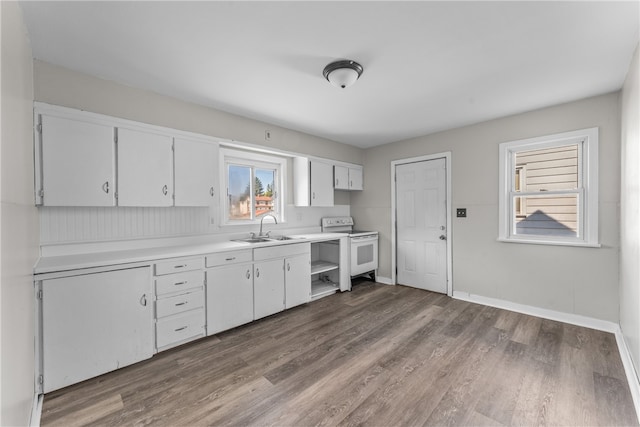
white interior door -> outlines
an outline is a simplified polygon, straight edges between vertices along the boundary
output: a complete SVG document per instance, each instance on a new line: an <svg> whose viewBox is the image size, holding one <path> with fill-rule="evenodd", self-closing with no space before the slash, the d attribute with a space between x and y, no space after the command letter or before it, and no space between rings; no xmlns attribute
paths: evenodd
<svg viewBox="0 0 640 427"><path fill-rule="evenodd" d="M443 293L447 293L446 188L446 160L442 158L431 160L396 165L397 269L397 283L427 290Z"/></svg>

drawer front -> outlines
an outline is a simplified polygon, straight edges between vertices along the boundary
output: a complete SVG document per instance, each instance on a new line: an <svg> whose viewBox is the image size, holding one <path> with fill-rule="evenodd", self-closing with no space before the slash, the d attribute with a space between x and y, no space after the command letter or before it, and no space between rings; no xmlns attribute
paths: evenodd
<svg viewBox="0 0 640 427"><path fill-rule="evenodd" d="M286 244L254 249L254 261L278 258L283 258L289 256L298 255L304 253L310 253L310 242L304 243Z"/></svg>
<svg viewBox="0 0 640 427"><path fill-rule="evenodd" d="M193 258L182 258L174 259L166 261L159 262L155 264L155 275L163 275L176 273L184 271L188 271L202 269L204 268L204 261L202 257L195 257Z"/></svg>
<svg viewBox="0 0 640 427"><path fill-rule="evenodd" d="M179 292L184 292L190 289L198 288L204 286L204 271L200 270L201 271L190 271L182 273L157 277L155 280L156 286L156 294L157 296Z"/></svg>
<svg viewBox="0 0 640 427"><path fill-rule="evenodd" d="M204 307L204 291L198 291L175 296L157 300L156 303L156 318L160 319L161 318L183 312Z"/></svg>
<svg viewBox="0 0 640 427"><path fill-rule="evenodd" d="M246 250L234 251L211 254L206 256L206 266L211 267L244 262L251 262L253 258L251 248Z"/></svg>
<svg viewBox="0 0 640 427"><path fill-rule="evenodd" d="M201 335L204 336L205 332L205 313L204 309L198 309L181 314L158 320L156 326L156 345L158 349L177 342Z"/></svg>

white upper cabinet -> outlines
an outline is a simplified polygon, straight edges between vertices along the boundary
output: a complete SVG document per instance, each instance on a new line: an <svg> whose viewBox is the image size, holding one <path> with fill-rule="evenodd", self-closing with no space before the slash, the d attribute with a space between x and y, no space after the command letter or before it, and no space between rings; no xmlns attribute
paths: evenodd
<svg viewBox="0 0 640 427"><path fill-rule="evenodd" d="M293 159L294 175L294 204L297 206L333 206L334 202L333 173L333 165L329 163L309 159L305 157L296 157Z"/></svg>
<svg viewBox="0 0 640 427"><path fill-rule="evenodd" d="M349 190L363 190L363 167L349 167Z"/></svg>
<svg viewBox="0 0 640 427"><path fill-rule="evenodd" d="M334 188L341 190L349 190L349 171L348 167L344 166L340 166L336 165L334 168Z"/></svg>
<svg viewBox="0 0 640 427"><path fill-rule="evenodd" d="M331 164L312 160L310 163L310 178L311 198L310 202L311 206L334 206L333 172L333 168Z"/></svg>
<svg viewBox="0 0 640 427"><path fill-rule="evenodd" d="M351 167L335 165L334 168L334 188L340 190L363 190L363 168L360 166L355 166Z"/></svg>
<svg viewBox="0 0 640 427"><path fill-rule="evenodd" d="M172 150L173 138L166 135L124 128L118 128L117 156L118 174L118 206L134 206L157 207L173 205L173 154Z"/></svg>
<svg viewBox="0 0 640 427"><path fill-rule="evenodd" d="M110 126L46 115L40 115L40 122L40 144L35 147L40 150L41 179L36 180L36 203L50 206L115 206L115 155L114 128Z"/></svg>
<svg viewBox="0 0 640 427"><path fill-rule="evenodd" d="M217 192L218 186L217 182L218 144L211 142L193 140L182 138L174 138L175 206L208 206L217 205L218 196Z"/></svg>

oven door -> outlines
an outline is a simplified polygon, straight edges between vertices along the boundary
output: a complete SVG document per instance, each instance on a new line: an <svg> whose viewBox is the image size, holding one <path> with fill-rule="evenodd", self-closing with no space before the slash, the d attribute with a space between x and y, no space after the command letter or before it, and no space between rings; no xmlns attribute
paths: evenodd
<svg viewBox="0 0 640 427"><path fill-rule="evenodd" d="M350 275L354 276L369 272L378 268L378 235L370 235L368 236L358 236L350 237Z"/></svg>

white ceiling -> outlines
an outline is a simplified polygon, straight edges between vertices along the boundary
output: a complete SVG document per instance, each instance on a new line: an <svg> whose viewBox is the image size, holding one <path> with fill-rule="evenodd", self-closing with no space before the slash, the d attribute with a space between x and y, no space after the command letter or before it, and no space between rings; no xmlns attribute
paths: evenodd
<svg viewBox="0 0 640 427"><path fill-rule="evenodd" d="M617 90L621 87L639 36L639 2L362 2L216 2L82 2L21 2L35 58L82 72L359 147L369 147ZM365 68L360 80L347 89L336 88L322 78L323 66L337 59L354 59Z"/></svg>

